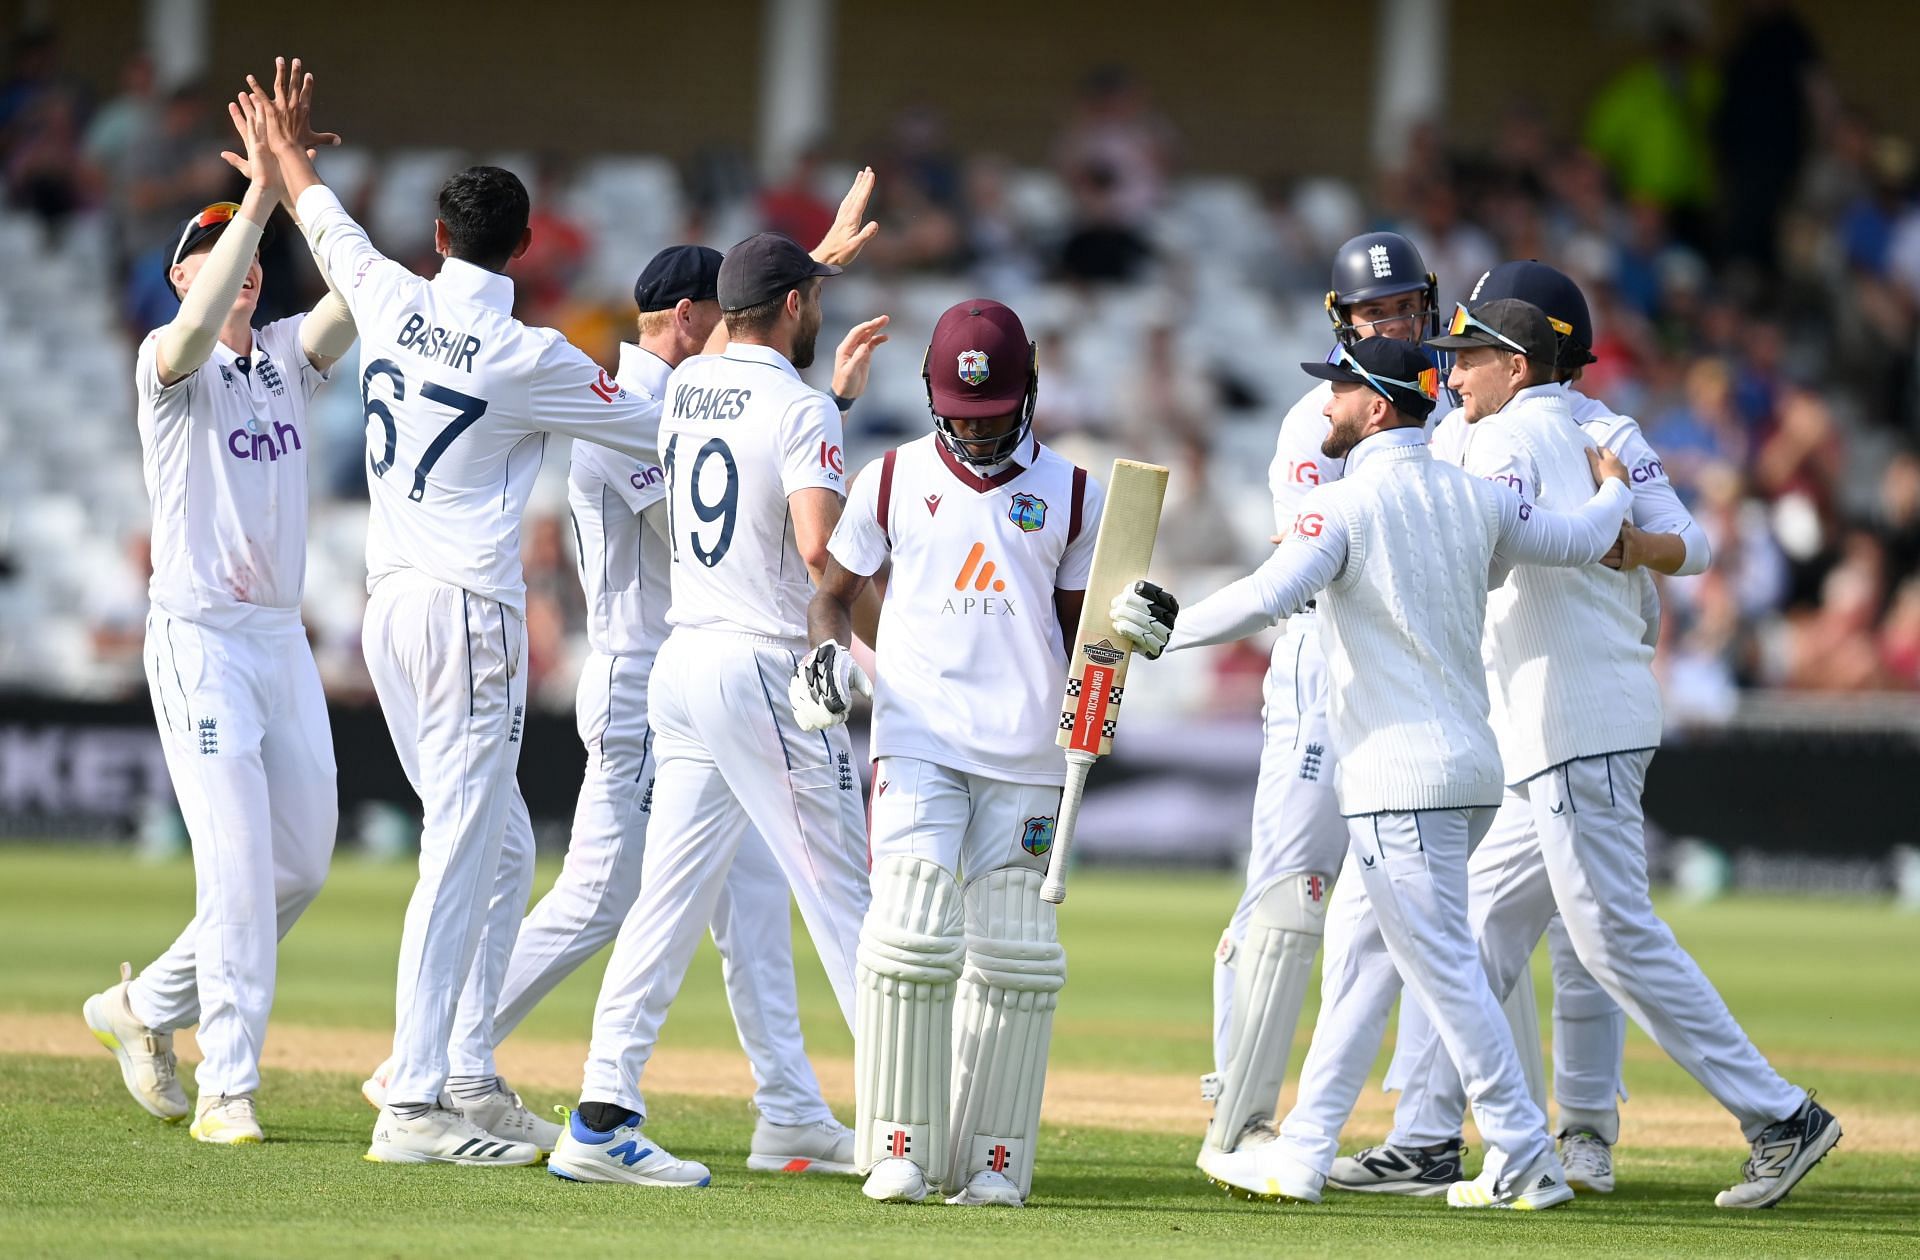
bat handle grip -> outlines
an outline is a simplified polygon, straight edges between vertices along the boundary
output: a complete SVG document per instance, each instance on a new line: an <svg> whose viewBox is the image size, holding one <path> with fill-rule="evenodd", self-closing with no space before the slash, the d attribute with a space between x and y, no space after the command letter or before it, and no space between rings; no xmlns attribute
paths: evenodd
<svg viewBox="0 0 1920 1260"><path fill-rule="evenodd" d="M1047 871L1041 891L1043 901L1056 905L1063 903L1066 895L1066 874L1079 811L1088 776L1096 758L1093 754L1069 749L1066 754L1067 775Z"/></svg>

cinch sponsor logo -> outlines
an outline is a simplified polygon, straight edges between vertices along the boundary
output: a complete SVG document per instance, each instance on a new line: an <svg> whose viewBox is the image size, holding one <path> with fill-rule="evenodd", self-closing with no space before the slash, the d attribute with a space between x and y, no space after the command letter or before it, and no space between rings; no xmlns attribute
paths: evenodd
<svg viewBox="0 0 1920 1260"><path fill-rule="evenodd" d="M244 427L236 429L229 434L226 445L230 454L237 459L274 462L283 455L302 450L302 443L296 427L287 423L274 423L271 434L262 431L258 418L250 418Z"/></svg>
<svg viewBox="0 0 1920 1260"><path fill-rule="evenodd" d="M656 466L643 466L633 473L630 478L630 483L635 490L643 490L660 483L663 478L663 470Z"/></svg>
<svg viewBox="0 0 1920 1260"><path fill-rule="evenodd" d="M1665 478L1663 463L1657 459L1650 459L1635 466L1630 473L1631 479L1636 483L1645 483Z"/></svg>

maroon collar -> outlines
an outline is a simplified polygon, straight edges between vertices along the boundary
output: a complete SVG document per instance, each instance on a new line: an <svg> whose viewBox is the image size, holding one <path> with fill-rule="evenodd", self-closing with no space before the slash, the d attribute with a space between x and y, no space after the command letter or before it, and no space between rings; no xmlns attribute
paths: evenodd
<svg viewBox="0 0 1920 1260"><path fill-rule="evenodd" d="M953 475L964 485L980 493L995 489L1011 481L1026 471L1028 467L1012 461L1004 468L990 477L982 477L957 458L936 434L934 438L934 445L942 461ZM1033 442L1030 458L1038 460L1039 444L1036 437Z"/></svg>

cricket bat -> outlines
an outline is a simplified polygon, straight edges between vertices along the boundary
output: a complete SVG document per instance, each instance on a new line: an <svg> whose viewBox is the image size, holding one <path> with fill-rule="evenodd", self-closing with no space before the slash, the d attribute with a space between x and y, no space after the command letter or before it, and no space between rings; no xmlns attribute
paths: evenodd
<svg viewBox="0 0 1920 1260"><path fill-rule="evenodd" d="M1132 651L1113 631L1109 610L1113 599L1147 574L1153 552L1168 476L1164 467L1122 459L1114 461L1080 619L1074 638L1057 742L1066 749L1067 777L1041 896L1056 906L1066 899L1065 881L1079 809L1090 769L1097 758L1110 752Z"/></svg>

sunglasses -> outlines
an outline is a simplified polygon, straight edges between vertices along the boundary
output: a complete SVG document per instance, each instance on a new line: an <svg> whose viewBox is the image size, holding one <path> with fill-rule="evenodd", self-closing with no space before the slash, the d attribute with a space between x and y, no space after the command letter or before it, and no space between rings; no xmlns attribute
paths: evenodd
<svg viewBox="0 0 1920 1260"><path fill-rule="evenodd" d="M1528 355L1528 351L1514 340L1471 315L1464 304L1457 304L1448 328L1448 336L1460 336L1470 330L1477 330L1493 338L1502 345L1519 354Z"/></svg>
<svg viewBox="0 0 1920 1260"><path fill-rule="evenodd" d="M1336 363L1348 368L1357 374L1374 390L1389 402L1397 405L1397 401L1386 387L1393 386L1418 393L1429 400L1438 399L1438 369L1431 367L1423 370L1416 379L1411 381L1385 377L1370 371L1360 363L1346 346L1342 343Z"/></svg>
<svg viewBox="0 0 1920 1260"><path fill-rule="evenodd" d="M224 201L211 204L199 211L184 227L171 259L172 264L179 264L189 238L197 231L205 230L231 221L241 210L239 203Z"/></svg>

